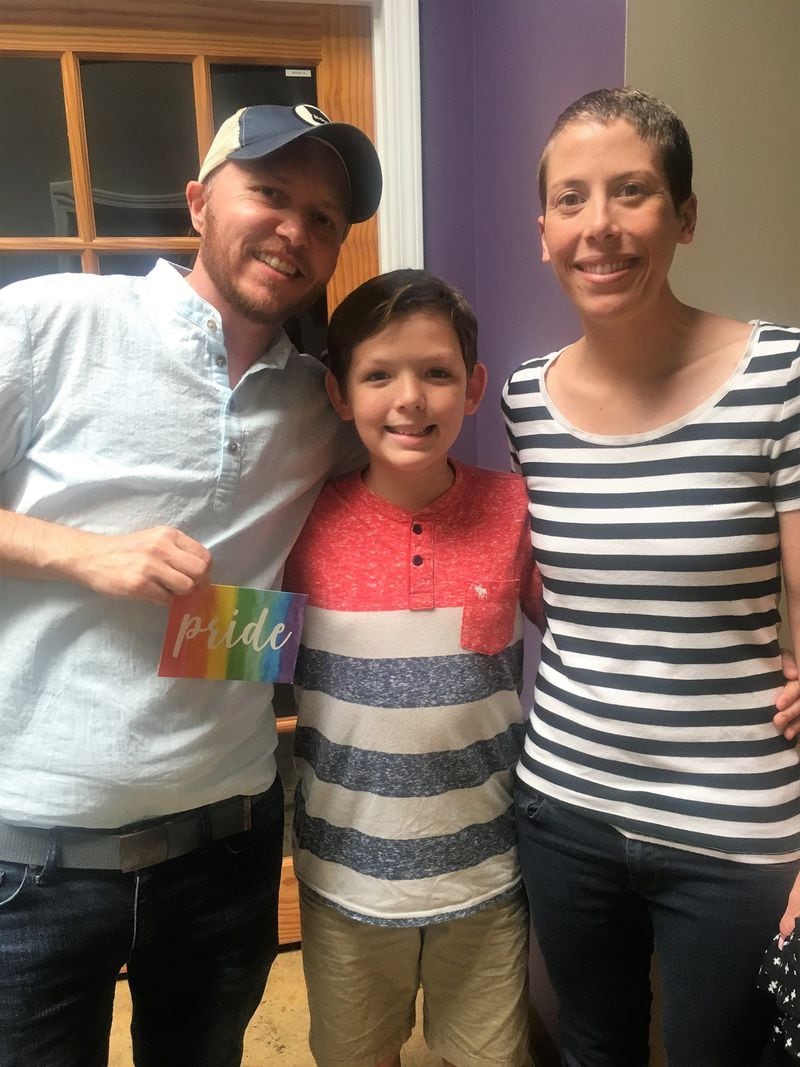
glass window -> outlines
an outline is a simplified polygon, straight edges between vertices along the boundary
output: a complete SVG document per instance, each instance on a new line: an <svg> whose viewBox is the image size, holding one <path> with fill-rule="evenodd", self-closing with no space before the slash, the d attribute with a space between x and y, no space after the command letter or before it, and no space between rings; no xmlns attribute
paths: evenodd
<svg viewBox="0 0 800 1067"><path fill-rule="evenodd" d="M187 62L82 61L81 76L97 236L182 236L191 233L190 219L184 196L186 181L198 171L198 160L191 65Z"/></svg>
<svg viewBox="0 0 800 1067"><path fill-rule="evenodd" d="M240 108L257 104L293 105L303 103L317 104L316 73L313 68L293 68L248 64L210 64L210 72L214 126L217 130L224 120Z"/></svg>
<svg viewBox="0 0 800 1067"><path fill-rule="evenodd" d="M208 36L209 52L182 32L164 30L157 15L147 22L155 28L150 49L146 30L127 31L99 18L96 26L73 26L66 35L59 27L43 24L3 34L0 67L0 284L52 273L92 271L141 275L149 271L159 255L191 269L201 238L193 231L185 195L186 182L197 173L201 141L229 115L247 104L318 104L316 58L306 66L241 60L240 56L291 56L294 42L304 35L313 46L307 60L323 55L322 40L345 32L350 45L331 66L331 90L344 114L368 105L370 78L368 19L358 18L359 28L301 14L297 21L280 19L275 26L265 13L266 36L228 11L218 13L219 35ZM300 349L320 356L326 343L327 297L322 293L314 307L288 321L287 331ZM372 236L362 265L360 238L343 249L343 269L336 274L328 290L337 301L348 287L342 278L373 272L377 249ZM209 77L195 77L195 64L208 70Z"/></svg>
<svg viewBox="0 0 800 1067"><path fill-rule="evenodd" d="M60 66L57 59L0 57L0 98L3 102L0 112L0 236L55 236L62 232L57 227L57 213L53 199L53 189L72 184Z"/></svg>
<svg viewBox="0 0 800 1067"><path fill-rule="evenodd" d="M0 288L16 281L44 275L67 272L81 273L81 256L61 253L24 253L16 252L0 253Z"/></svg>
<svg viewBox="0 0 800 1067"><path fill-rule="evenodd" d="M172 252L148 252L134 253L100 254L98 258L101 275L120 274L142 276L150 272L159 258L165 259L172 263L191 269L194 261L194 254L189 255Z"/></svg>

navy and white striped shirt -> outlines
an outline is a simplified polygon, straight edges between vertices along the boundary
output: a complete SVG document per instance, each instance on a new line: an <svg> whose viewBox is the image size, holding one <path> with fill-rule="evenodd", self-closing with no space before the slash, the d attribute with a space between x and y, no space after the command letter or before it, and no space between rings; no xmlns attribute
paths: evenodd
<svg viewBox="0 0 800 1067"><path fill-rule="evenodd" d="M560 415L546 392L545 373L558 354L525 362L505 384L504 405L513 458L528 484L534 551L542 575L547 624L531 717L517 774L523 792L542 793L614 825L627 835L751 862L774 862L800 857L800 761L795 744L784 740L772 723L775 693L782 683L778 637L780 578L778 512L800 508L800 330L757 324L737 371L716 393L690 413L660 429L612 438L576 430Z"/></svg>

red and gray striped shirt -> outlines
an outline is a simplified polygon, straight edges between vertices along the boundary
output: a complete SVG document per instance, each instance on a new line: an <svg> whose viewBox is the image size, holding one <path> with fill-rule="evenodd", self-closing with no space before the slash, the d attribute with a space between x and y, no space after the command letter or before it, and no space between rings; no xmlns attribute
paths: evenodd
<svg viewBox="0 0 800 1067"><path fill-rule="evenodd" d="M511 806L511 777L521 747L523 715L518 695L522 660L522 610L537 619L541 609L538 575L532 564L524 482L516 475L482 470L454 463L455 484L432 504L414 515L370 493L358 473L326 485L288 562L284 588L309 594L296 681L302 686L295 751L300 773L295 819L295 870L303 886L354 918L380 925L420 925L470 913L515 890L519 881Z"/></svg>

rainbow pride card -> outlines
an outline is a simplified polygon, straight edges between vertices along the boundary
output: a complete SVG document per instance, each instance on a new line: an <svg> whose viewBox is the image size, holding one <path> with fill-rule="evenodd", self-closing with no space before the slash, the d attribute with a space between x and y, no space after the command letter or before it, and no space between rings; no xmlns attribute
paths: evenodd
<svg viewBox="0 0 800 1067"><path fill-rule="evenodd" d="M307 596L288 592L211 584L186 596L175 599L170 610L158 671L159 676L213 679L231 679L266 682L292 682L299 645Z"/></svg>

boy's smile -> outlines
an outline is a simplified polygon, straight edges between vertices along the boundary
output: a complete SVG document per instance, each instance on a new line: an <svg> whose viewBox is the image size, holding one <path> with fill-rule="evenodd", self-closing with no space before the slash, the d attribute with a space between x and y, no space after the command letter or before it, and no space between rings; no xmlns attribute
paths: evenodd
<svg viewBox="0 0 800 1067"><path fill-rule="evenodd" d="M354 420L358 434L371 455L364 481L374 493L411 510L422 508L446 491L453 479L447 456L459 433L465 415L475 412L485 387L485 370L480 363L469 377L458 338L446 315L426 310L402 316L354 348L343 394L332 375L327 382L332 401L342 418Z"/></svg>
<svg viewBox="0 0 800 1067"><path fill-rule="evenodd" d="M434 431L435 428L432 424L420 430L415 430L411 427L391 426L384 427L387 431L398 436L421 439Z"/></svg>

